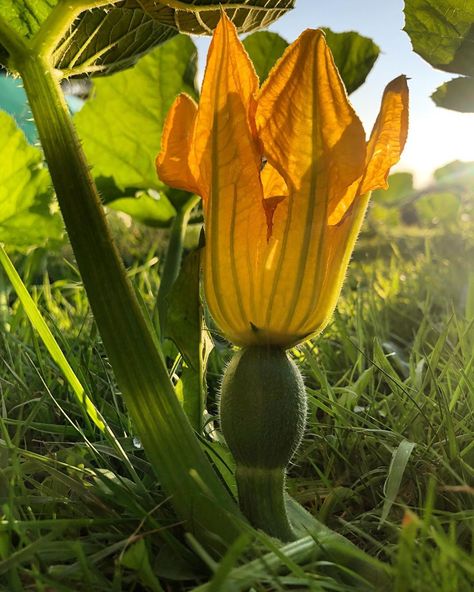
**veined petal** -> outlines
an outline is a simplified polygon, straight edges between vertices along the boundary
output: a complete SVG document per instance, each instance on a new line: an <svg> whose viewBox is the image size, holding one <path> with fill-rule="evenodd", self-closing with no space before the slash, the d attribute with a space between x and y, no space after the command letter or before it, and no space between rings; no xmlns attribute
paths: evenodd
<svg viewBox="0 0 474 592"><path fill-rule="evenodd" d="M261 281L265 311L260 310L258 323L263 327L272 327L277 334L291 334L295 318L301 318L309 305L303 302L301 295L309 293L324 271L324 259L328 218L342 200L346 201L345 210L349 208L357 192L347 190L361 178L365 168L366 148L364 129L349 103L342 83L321 31L306 31L287 50L262 88L257 107L257 128L268 160L286 180L289 191L288 199L277 207L273 220L273 228L262 270L263 277Z"/></svg>
<svg viewBox="0 0 474 592"><path fill-rule="evenodd" d="M365 136L362 125L348 101L346 93L322 31L307 30L287 49L262 87L257 107L257 128L264 145L264 154L296 191L308 189L317 182L319 190L323 191L328 202L328 212L332 211L346 188L363 173L366 153ZM313 195L302 194L300 200L304 201L315 198L313 190ZM305 179L307 187L301 186Z"/></svg>
<svg viewBox="0 0 474 592"><path fill-rule="evenodd" d="M391 166L398 162L406 141L408 129L408 89L406 77L402 75L395 79L386 86L382 100L381 108L375 124L368 144L367 155L367 167L360 190L361 194L380 188L387 188L387 177Z"/></svg>
<svg viewBox="0 0 474 592"><path fill-rule="evenodd" d="M157 172L160 179L169 186L199 194L200 190L197 181L189 168L189 160L191 141L194 131L195 121L198 108L194 100L186 94L181 94L176 99L167 115L163 130L161 150L156 159Z"/></svg>
<svg viewBox="0 0 474 592"><path fill-rule="evenodd" d="M307 337L320 333L330 320L336 306L344 281L351 256L365 216L370 194L356 195L349 210L337 225L328 226L324 253L322 258L324 262L319 281L312 293L310 290L304 298L305 303L309 304L304 318L294 318L294 326L290 327L293 332Z"/></svg>
<svg viewBox="0 0 474 592"><path fill-rule="evenodd" d="M204 260L204 284L207 301L212 314L226 335L239 342L238 335L249 330L252 321L256 295L253 281L260 243L265 244L265 215L262 203L263 195L260 178L261 154L254 132L255 95L258 89L258 78L231 22L223 15L211 43L195 127L190 162L192 171L203 189L206 241Z"/></svg>
<svg viewBox="0 0 474 592"><path fill-rule="evenodd" d="M221 176L235 177L235 171L242 164L249 166L254 174L254 170L260 171L261 155L253 134L253 123L258 87L258 79L253 66L244 48L237 35L236 29L224 12L215 31L209 50L194 133L191 160L191 167L197 179L201 175L203 187L211 188L214 174L218 171ZM223 150L227 152L227 159L219 153ZM203 195L203 199L207 202L207 195Z"/></svg>

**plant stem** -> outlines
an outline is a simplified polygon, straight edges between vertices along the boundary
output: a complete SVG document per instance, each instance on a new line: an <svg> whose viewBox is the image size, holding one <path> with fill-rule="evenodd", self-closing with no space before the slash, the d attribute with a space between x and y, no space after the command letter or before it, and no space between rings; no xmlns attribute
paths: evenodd
<svg viewBox="0 0 474 592"><path fill-rule="evenodd" d="M173 285L179 274L182 259L184 239L191 212L200 199L198 196L192 196L178 211L172 223L170 234L170 239L163 268L160 279L160 284L158 292L154 314L155 322L159 324L159 332L162 339L166 334L166 320L168 305L167 298Z"/></svg>
<svg viewBox="0 0 474 592"><path fill-rule="evenodd" d="M235 475L238 489L240 508L252 525L285 542L293 541L297 538L289 522L286 509L285 494L285 470L280 468L272 469L237 466Z"/></svg>
<svg viewBox="0 0 474 592"><path fill-rule="evenodd" d="M209 543L208 531L213 534L212 545L220 549L234 539L239 531L236 522L238 511L231 497L216 475L201 449L175 395L165 366L148 327L117 251L112 241L101 204L84 155L70 118L55 72L46 61L34 55L25 54L15 61L15 65L22 76L68 233L95 318L117 380L138 434L164 489L170 496L178 514L199 539Z"/></svg>

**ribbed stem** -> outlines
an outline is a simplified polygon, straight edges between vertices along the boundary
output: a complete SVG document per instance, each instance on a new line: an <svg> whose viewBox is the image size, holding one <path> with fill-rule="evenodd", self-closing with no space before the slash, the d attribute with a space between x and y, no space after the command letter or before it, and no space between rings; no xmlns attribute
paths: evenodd
<svg viewBox="0 0 474 592"><path fill-rule="evenodd" d="M112 241L103 210L82 149L72 124L55 72L47 62L34 55L24 54L15 60L15 66L22 76L68 233L95 318L117 380L139 436L151 462L164 488L169 495L179 515L199 538L209 530L227 544L239 534L235 524L236 506L204 455L181 408L173 390L167 371L155 344L117 251Z"/></svg>
<svg viewBox="0 0 474 592"><path fill-rule="evenodd" d="M237 466L235 474L238 490L240 508L252 525L285 542L296 540L297 537L290 524L286 510L285 495L285 470L280 468L272 469Z"/></svg>

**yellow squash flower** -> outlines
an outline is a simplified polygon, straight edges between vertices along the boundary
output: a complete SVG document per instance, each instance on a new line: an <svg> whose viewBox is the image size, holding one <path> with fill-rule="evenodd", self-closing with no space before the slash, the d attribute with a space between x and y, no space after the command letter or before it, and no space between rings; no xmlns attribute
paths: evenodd
<svg viewBox="0 0 474 592"><path fill-rule="evenodd" d="M388 186L386 180L390 167L398 161L406 139L408 123L408 93L405 76L401 76L390 83L384 92L381 109L368 143L361 123L349 102L322 30L307 30L287 49L260 90L256 72L232 24L224 14L215 31L209 52L199 105L185 94L179 95L168 114L157 164L159 177L167 184L199 194L203 200L206 241L203 265L205 295L212 316L227 338L239 346L266 344L288 348L321 331L329 321L336 305L353 248L363 220L371 190Z"/></svg>

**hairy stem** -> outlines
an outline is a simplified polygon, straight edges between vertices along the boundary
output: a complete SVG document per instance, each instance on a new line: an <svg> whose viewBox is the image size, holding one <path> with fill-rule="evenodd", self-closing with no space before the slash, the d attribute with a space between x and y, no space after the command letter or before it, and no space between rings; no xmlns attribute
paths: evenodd
<svg viewBox="0 0 474 592"><path fill-rule="evenodd" d="M285 470L281 468L272 469L237 466L235 475L238 489L240 508L252 525L285 542L293 541L297 538L290 524L286 510L285 491Z"/></svg>

